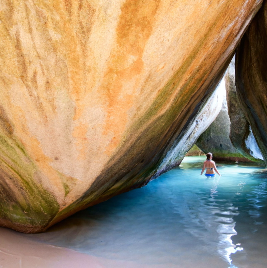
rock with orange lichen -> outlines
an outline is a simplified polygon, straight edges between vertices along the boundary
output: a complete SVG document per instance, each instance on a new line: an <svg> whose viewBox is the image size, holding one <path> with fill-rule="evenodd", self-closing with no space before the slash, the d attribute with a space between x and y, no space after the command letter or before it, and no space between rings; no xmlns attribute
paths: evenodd
<svg viewBox="0 0 267 268"><path fill-rule="evenodd" d="M145 1L141 0L89 1L59 0L5 1L1 2L0 17L0 65L1 69L0 126L0 225L24 232L34 232L43 231L56 222L77 211L121 193L146 184L155 173L173 143L179 140L194 121L200 109L211 94L223 73L236 46L250 21L261 5L261 1L255 0L242 1L236 0L215 1L199 0L189 3L183 0Z"/></svg>

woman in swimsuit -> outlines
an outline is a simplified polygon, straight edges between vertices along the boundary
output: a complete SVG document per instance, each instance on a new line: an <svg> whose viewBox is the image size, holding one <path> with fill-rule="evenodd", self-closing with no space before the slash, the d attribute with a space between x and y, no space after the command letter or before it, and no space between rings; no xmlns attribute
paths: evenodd
<svg viewBox="0 0 267 268"><path fill-rule="evenodd" d="M201 176L206 168L206 171L205 176L210 177L216 176L215 175L215 171L219 176L220 174L217 169L214 161L212 161L212 153L207 153L207 158L203 165L202 171L201 172Z"/></svg>

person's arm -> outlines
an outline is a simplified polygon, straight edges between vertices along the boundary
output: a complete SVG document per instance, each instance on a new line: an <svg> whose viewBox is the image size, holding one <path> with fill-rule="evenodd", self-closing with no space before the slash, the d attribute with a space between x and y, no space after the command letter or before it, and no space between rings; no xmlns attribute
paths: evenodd
<svg viewBox="0 0 267 268"><path fill-rule="evenodd" d="M214 163L214 169L216 173L220 176L222 175L218 172L218 171L216 167L215 161Z"/></svg>
<svg viewBox="0 0 267 268"><path fill-rule="evenodd" d="M205 163L204 161L203 167L201 172L201 176L202 175L205 169Z"/></svg>

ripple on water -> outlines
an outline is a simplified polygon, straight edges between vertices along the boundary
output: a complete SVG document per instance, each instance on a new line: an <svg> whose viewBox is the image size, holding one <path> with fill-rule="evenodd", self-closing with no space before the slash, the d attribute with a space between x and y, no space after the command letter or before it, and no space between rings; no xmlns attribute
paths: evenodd
<svg viewBox="0 0 267 268"><path fill-rule="evenodd" d="M51 228L47 233L27 236L35 240L54 245L73 249L83 253L111 259L133 261L138 263L136 267L163 265L163 267L214 267L218 268L235 267L246 267L261 268L266 267L267 259L265 252L265 242L267 238L267 205L266 173L260 172L258 168L235 165L220 165L219 169L223 176L209 179L199 175L204 157L187 157L180 168L174 169L148 184L146 187L129 192L113 198L108 201L82 211Z"/></svg>

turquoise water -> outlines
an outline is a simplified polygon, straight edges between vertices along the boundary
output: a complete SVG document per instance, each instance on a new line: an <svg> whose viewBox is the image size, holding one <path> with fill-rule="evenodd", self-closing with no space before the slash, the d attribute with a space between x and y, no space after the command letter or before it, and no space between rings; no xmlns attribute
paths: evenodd
<svg viewBox="0 0 267 268"><path fill-rule="evenodd" d="M128 261L134 263L138 267L214 267L218 268L233 267L244 267L263 268L267 267L266 243L267 239L267 173L259 167L219 164L218 169L223 176L207 179L204 175L200 176L203 157L186 157L181 166L168 172L150 183L145 187L123 194L105 202L78 213L51 228L47 233L27 236L34 240L56 246L73 249L80 252L111 260ZM107 262L106 267L114 267Z"/></svg>

